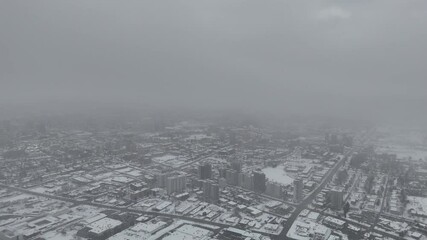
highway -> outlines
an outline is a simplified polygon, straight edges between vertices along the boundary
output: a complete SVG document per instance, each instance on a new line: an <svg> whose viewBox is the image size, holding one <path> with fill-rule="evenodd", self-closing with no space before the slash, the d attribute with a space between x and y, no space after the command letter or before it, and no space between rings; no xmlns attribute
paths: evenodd
<svg viewBox="0 0 427 240"><path fill-rule="evenodd" d="M302 210L306 209L308 206L321 191L325 186L332 178L339 168L343 163L347 157L351 155L354 151L348 151L339 161L337 164L335 164L334 168L330 170L328 174L323 180L317 188L307 197L298 205L294 211L291 216L287 221L284 226L284 228L278 239L291 239L286 236L286 235L293 223L296 219Z"/></svg>
<svg viewBox="0 0 427 240"><path fill-rule="evenodd" d="M379 219L384 209L384 207L386 200L387 193L388 189L389 181L390 177L388 175L387 178L386 186L382 194L383 194L381 204L380 211L377 213L374 221L370 228L371 232L373 230L378 223L379 221Z"/></svg>
<svg viewBox="0 0 427 240"><path fill-rule="evenodd" d="M345 159L350 156L360 148L362 147L360 146L356 149L352 149L348 151L340 161L336 164L332 170L330 170L327 176L317 188L307 197L300 203L286 223L282 232L276 239L292 239L285 236L298 216L302 210L306 209L313 200L321 191L325 186L332 178L342 164ZM396 236L389 233L377 230L374 228L376 225L383 209L384 199L383 200L380 213L378 213L374 222L368 230L370 231L396 239ZM355 223L351 222L351 224L361 227L366 229L366 227L362 225ZM367 137L361 142L366 142ZM387 184L384 192L388 191L387 190ZM328 213L323 215L329 215Z"/></svg>

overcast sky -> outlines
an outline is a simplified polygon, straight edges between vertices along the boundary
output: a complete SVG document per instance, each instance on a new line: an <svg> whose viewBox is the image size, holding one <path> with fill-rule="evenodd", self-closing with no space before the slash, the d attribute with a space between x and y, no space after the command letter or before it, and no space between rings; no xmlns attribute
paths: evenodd
<svg viewBox="0 0 427 240"><path fill-rule="evenodd" d="M169 1L67 0L35 1L1 0L0 8L0 100L3 105L20 104L74 103L78 104L107 103L127 103L166 107L184 107L246 110L263 112L309 114L326 113L335 115L418 116L427 112L427 0L398 0L283 1L201 0Z"/></svg>

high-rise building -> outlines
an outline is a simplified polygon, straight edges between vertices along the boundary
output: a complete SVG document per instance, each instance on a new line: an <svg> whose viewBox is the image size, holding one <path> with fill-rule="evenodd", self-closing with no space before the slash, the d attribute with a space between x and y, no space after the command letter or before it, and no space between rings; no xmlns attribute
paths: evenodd
<svg viewBox="0 0 427 240"><path fill-rule="evenodd" d="M254 187L254 191L262 193L264 193L266 189L266 178L265 174L261 171L254 171L253 174Z"/></svg>
<svg viewBox="0 0 427 240"><path fill-rule="evenodd" d="M266 184L266 189L265 193L270 196L273 197L278 198L282 198L282 185L278 183L274 182L272 182L268 181Z"/></svg>
<svg viewBox="0 0 427 240"><path fill-rule="evenodd" d="M157 187L162 188L164 188L166 185L166 181L168 177L172 176L172 173L168 172L169 173L162 173L158 174L154 177L156 177L156 183Z"/></svg>
<svg viewBox="0 0 427 240"><path fill-rule="evenodd" d="M219 201L219 185L217 184L212 184L211 187L211 198L210 202L214 204L217 204Z"/></svg>
<svg viewBox="0 0 427 240"><path fill-rule="evenodd" d="M211 179L212 175L212 165L208 163L206 163L202 165L199 165L199 178L203 180L206 179Z"/></svg>
<svg viewBox="0 0 427 240"><path fill-rule="evenodd" d="M301 202L303 199L303 183L302 179L298 178L296 179L295 179L293 183L294 187L294 202L297 203Z"/></svg>
<svg viewBox="0 0 427 240"><path fill-rule="evenodd" d="M177 175L179 176L175 176L167 178L166 183L166 190L169 195L173 193L181 193L185 190L186 184L186 176L182 175Z"/></svg>
<svg viewBox="0 0 427 240"><path fill-rule="evenodd" d="M233 170L227 169L226 172L226 178L227 184L235 186L238 184L238 174L237 172Z"/></svg>
<svg viewBox="0 0 427 240"><path fill-rule="evenodd" d="M330 203L332 209L338 210L342 209L343 205L343 200L344 192L340 189L331 189L328 194Z"/></svg>
<svg viewBox="0 0 427 240"><path fill-rule="evenodd" d="M243 188L250 190L253 190L254 186L253 178L252 174L248 173L239 173L238 176L238 185Z"/></svg>
<svg viewBox="0 0 427 240"><path fill-rule="evenodd" d="M218 203L219 199L219 185L213 181L211 180L204 180L203 183L203 198L205 202L213 203L214 204Z"/></svg>
<svg viewBox="0 0 427 240"><path fill-rule="evenodd" d="M211 190L211 182L206 180L205 180L203 181L202 182L203 198L204 201L207 202L209 201Z"/></svg>

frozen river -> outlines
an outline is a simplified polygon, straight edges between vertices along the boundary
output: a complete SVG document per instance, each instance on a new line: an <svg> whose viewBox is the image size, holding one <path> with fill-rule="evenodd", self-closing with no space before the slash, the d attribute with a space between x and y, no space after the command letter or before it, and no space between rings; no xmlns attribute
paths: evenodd
<svg viewBox="0 0 427 240"><path fill-rule="evenodd" d="M262 172L264 172L267 178L271 181L272 181L280 183L284 185L288 185L292 184L294 179L288 176L286 172L283 169L283 165L281 165L274 168L273 167L269 167L262 169Z"/></svg>

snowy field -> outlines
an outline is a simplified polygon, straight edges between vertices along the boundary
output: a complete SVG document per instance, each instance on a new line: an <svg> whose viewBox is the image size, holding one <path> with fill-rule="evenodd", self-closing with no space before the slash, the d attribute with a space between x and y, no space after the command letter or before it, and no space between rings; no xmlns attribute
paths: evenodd
<svg viewBox="0 0 427 240"><path fill-rule="evenodd" d="M427 137L425 134L425 130L415 129L400 129L387 128L383 129L378 130L382 135L377 144L377 152L382 153L396 154L399 159L410 159L416 160L423 159L423 160L427 159Z"/></svg>
<svg viewBox="0 0 427 240"><path fill-rule="evenodd" d="M420 160L418 159L426 160L427 158L427 149L420 149L418 148L416 149L409 146L395 145L391 145L387 146L381 146L376 149L380 153L396 154L398 159L408 159L410 158L414 160Z"/></svg>
<svg viewBox="0 0 427 240"><path fill-rule="evenodd" d="M406 206L406 210L411 210L411 208L413 212L422 215L427 216L427 198L423 197L409 196L408 197L409 204ZM421 217L415 217L417 220L427 224L427 218Z"/></svg>
<svg viewBox="0 0 427 240"><path fill-rule="evenodd" d="M287 173L283 170L283 166L281 164L280 166L273 168L274 167L269 167L262 169L262 171L270 181L276 182L285 185L289 185L293 183L294 179L287 175Z"/></svg>

